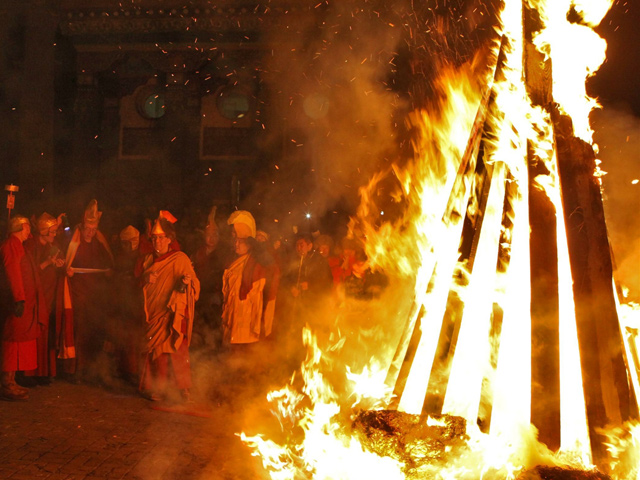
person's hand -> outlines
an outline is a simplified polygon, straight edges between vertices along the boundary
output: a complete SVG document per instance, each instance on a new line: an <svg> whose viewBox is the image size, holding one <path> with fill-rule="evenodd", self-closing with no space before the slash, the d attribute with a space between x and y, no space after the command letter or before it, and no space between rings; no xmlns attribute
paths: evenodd
<svg viewBox="0 0 640 480"><path fill-rule="evenodd" d="M17 317L22 317L24 313L25 302L24 300L22 301L18 301L14 303L14 315Z"/></svg>
<svg viewBox="0 0 640 480"><path fill-rule="evenodd" d="M189 274L185 274L182 278L182 280L183 284L188 285L191 283L191 276Z"/></svg>
<svg viewBox="0 0 640 480"><path fill-rule="evenodd" d="M292 295L294 298L298 296L300 292L298 288L296 287L292 287L291 290Z"/></svg>
<svg viewBox="0 0 640 480"><path fill-rule="evenodd" d="M66 273L68 277L73 277L74 275L74 271L72 267L68 267Z"/></svg>
<svg viewBox="0 0 640 480"><path fill-rule="evenodd" d="M55 261L55 266L58 268L63 267L65 263L65 259L61 258L56 258Z"/></svg>
<svg viewBox="0 0 640 480"><path fill-rule="evenodd" d="M47 258L48 259L41 263L41 269L43 269L50 265L55 265L58 258L58 253L54 254L56 255L52 255Z"/></svg>
<svg viewBox="0 0 640 480"><path fill-rule="evenodd" d="M300 283L300 287L302 291L307 291L308 289L308 282L305 281Z"/></svg>

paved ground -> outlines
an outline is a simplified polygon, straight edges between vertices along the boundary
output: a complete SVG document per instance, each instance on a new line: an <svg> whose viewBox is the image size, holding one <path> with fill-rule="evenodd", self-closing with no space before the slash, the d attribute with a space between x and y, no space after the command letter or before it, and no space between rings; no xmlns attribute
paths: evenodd
<svg viewBox="0 0 640 480"><path fill-rule="evenodd" d="M28 480L32 479L69 480L110 479L161 480L182 479L213 480L225 479L242 480L267 478L259 459L253 456L234 433L244 431L256 434L263 419L268 423L269 415L263 393L274 379L263 376L266 381L258 381L241 365L235 370L229 370L229 362L222 364L217 358L215 362L199 362L199 368L195 368L194 404L186 407L152 403L138 396L133 388L107 388L94 385L75 385L59 380L49 387L39 386L31 390L31 398L26 402L0 401L0 479Z"/></svg>

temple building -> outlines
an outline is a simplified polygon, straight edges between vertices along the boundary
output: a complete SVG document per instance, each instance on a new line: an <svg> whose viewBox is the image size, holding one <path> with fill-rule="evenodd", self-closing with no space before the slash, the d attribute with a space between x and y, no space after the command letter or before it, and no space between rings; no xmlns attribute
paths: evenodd
<svg viewBox="0 0 640 480"><path fill-rule="evenodd" d="M0 143L4 146L0 172L3 183L20 185L17 208L36 210L55 201L63 210L97 196L108 207L165 205L179 211L194 204L239 204L258 179L277 186L268 176L286 169L291 185L280 182L281 192L302 192L288 204L305 204L304 194L330 176L313 167L319 159L347 157L355 160L340 178L331 178L330 190L342 188L354 197L365 167L373 170L381 157L391 158L399 142L396 138L376 150L359 147L377 144L387 125L403 126L402 115L428 96L433 50L423 47L427 38L441 56L461 57L461 46L481 30L491 31L490 16L470 2L444 8L427 4L418 11L398 11L382 2L370 12L352 18L346 5L280 0L261 3L160 0L5 0L0 7L0 46L3 60L0 69ZM374 90L390 112L382 111L370 93ZM378 26L366 34L362 17ZM359 146L353 155L350 135Z"/></svg>
<svg viewBox="0 0 640 480"><path fill-rule="evenodd" d="M270 156L281 156L288 146L278 139L287 127L284 121L271 121L270 129L280 131L265 137L269 94L263 82L263 58L277 46L265 33L296 22L303 10L274 4L244 6L235 1L205 2L151 1L10 1L0 5L0 34L4 64L0 72L1 143L5 145L0 175L6 183L20 184L22 201L46 200L85 190L106 198L116 206L128 203L133 196L157 203L160 198L171 198L179 207L200 196L232 204L239 199L247 177L256 176Z"/></svg>

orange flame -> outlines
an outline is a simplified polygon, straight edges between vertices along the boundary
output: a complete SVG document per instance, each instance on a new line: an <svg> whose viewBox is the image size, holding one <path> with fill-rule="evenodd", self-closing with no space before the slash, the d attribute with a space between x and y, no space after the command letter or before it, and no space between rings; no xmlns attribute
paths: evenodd
<svg viewBox="0 0 640 480"><path fill-rule="evenodd" d="M451 361L443 375L448 381L436 387L442 397L442 413L463 417L467 421L468 449L445 465L423 467L424 478L459 479L495 478L511 479L524 470L540 464L592 469L567 243L556 162L553 129L548 112L531 104L523 80L523 13L521 0L506 0L501 16L502 50L496 45L491 55L500 72L470 62L457 69L444 68L434 88L438 102L407 116L414 133L414 158L377 175L360 191L361 204L349 227L352 234L363 238L371 263L402 285L412 284L412 292L386 300L411 303L410 308L398 308L395 317L379 318L380 322L397 323L404 332L420 322L420 338L400 398L393 399L399 411L421 415L447 307L452 292L460 302L460 320ZM305 329L304 338L309 352L301 370L305 386L297 393L292 385L268 395L284 430L299 427L305 435L281 444L243 433L240 438L254 450L274 479L313 478L406 478L406 466L392 458L369 453L344 425L356 408L387 408L391 400L390 392L399 375L401 356L392 361L386 353L342 365L349 383L346 395L337 392L324 376L322 363L331 356L319 348L313 333ZM528 157L531 153L545 163L549 174L537 176L534 186L544 192L557 211L559 307L560 313L561 447L555 454L538 442L531 421L531 316L528 189ZM539 11L544 28L534 38L535 46L553 60L553 99L572 117L577 135L591 143L588 114L597 104L585 94L585 79L595 72L604 59L605 43L592 31L611 6L612 0L528 0L526 5ZM640 477L637 470L639 426L629 425L625 431L611 432L612 476L617 479ZM403 212L393 220L381 222L376 196L380 184L391 175L397 183L391 196ZM476 219L473 260L460 260L460 241L466 216ZM479 146L472 134L479 124L486 127L483 145L484 178L474 172ZM638 393L640 368L637 340L634 335L625 346L635 368L632 377ZM480 406L487 395L492 406L489 432L484 434L476 424L483 416ZM633 315L621 315L622 326L635 334ZM494 331L493 317L496 308L502 312L499 334ZM342 349L345 339L341 336L332 350ZM569 22L568 12L582 20ZM401 334L400 345L411 340Z"/></svg>

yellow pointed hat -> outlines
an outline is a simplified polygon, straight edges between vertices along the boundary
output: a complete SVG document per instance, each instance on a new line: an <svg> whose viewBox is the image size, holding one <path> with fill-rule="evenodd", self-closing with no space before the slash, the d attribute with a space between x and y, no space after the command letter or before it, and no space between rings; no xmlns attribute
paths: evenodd
<svg viewBox="0 0 640 480"><path fill-rule="evenodd" d="M239 210L232 213L227 221L228 225L233 225L237 238L246 238L251 237L255 238L256 234L256 223L254 218L250 212L243 210Z"/></svg>
<svg viewBox="0 0 640 480"><path fill-rule="evenodd" d="M100 219L102 215L102 212L98 211L98 205L96 199L92 199L89 203L85 210L84 215L83 222L85 226L97 227L99 223Z"/></svg>
<svg viewBox="0 0 640 480"><path fill-rule="evenodd" d="M54 217L46 212L43 212L36 220L36 226L38 230L41 235L47 234L50 228L58 225L58 220Z"/></svg>

